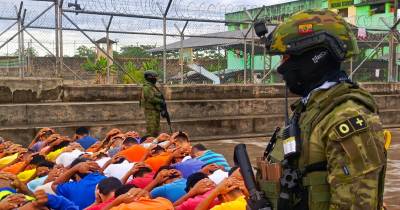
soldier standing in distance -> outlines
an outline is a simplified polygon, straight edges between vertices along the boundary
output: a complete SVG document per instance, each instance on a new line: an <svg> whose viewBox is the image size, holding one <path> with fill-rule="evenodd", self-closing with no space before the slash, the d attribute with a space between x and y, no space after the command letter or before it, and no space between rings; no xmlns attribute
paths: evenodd
<svg viewBox="0 0 400 210"><path fill-rule="evenodd" d="M382 126L378 113L378 108L371 94L361 88L350 80L345 72L340 69L342 62L358 53L358 47L354 36L349 26L342 17L329 10L307 10L293 15L275 29L266 39L267 52L272 55L283 55L283 60L277 71L282 75L289 90L293 93L302 97L291 106L293 114L287 127L296 128L290 130L286 129L280 134L280 138L272 154L272 160L281 161L283 169L283 174L280 181L279 201L276 209L345 210L371 210L382 209L385 172L387 158L384 146L384 138Z"/></svg>
<svg viewBox="0 0 400 210"><path fill-rule="evenodd" d="M160 112L162 103L164 102L162 94L156 86L158 74L154 71L149 70L144 72L145 81L143 85L141 100L141 106L144 110L145 119L146 123L146 135L151 135L149 136L157 137L160 131Z"/></svg>

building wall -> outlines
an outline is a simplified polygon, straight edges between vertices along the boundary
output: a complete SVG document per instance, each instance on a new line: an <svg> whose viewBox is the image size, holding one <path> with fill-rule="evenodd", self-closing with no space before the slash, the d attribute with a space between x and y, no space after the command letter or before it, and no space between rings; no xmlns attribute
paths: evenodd
<svg viewBox="0 0 400 210"><path fill-rule="evenodd" d="M266 7L262 13L261 11L260 19L270 19L272 22L277 21L283 21L284 18L297 11L305 9L320 8L329 8L335 10L340 13L347 14L346 20L350 23L359 27L363 27L369 29L388 29L386 25L382 22L381 18L385 19L388 24L393 24L393 7L391 2L383 3L384 9L383 13L374 13L373 9L378 3L374 2L369 4L365 4L366 1L362 0L354 0L352 5L350 0L300 0ZM244 65L243 57L234 56L234 51L228 51L228 69L243 69ZM237 20L239 21L248 20L248 17L245 12L239 11L241 12L230 13L225 15L227 20ZM256 56L255 66L259 66L262 67L263 61L262 56ZM240 27L231 25L228 25L228 30L234 30L246 28L246 26L241 25ZM384 47L381 53L374 58L382 57L382 54L387 55L389 51L388 47ZM261 8L256 8L249 11L254 17ZM279 63L279 58L275 57L273 60L272 67ZM368 55L372 52L372 49L367 49L362 56L364 57ZM335 5L335 9L331 7ZM247 58L251 59L250 56ZM273 79L269 81L274 81Z"/></svg>

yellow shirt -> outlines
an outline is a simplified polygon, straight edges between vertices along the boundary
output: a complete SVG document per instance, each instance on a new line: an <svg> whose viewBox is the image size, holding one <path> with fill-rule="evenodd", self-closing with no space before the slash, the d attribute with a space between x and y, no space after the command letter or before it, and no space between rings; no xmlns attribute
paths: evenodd
<svg viewBox="0 0 400 210"><path fill-rule="evenodd" d="M60 148L60 149L54 151L47 154L46 156L46 160L53 162L55 162L55 161L59 155L63 152L64 148Z"/></svg>
<svg viewBox="0 0 400 210"><path fill-rule="evenodd" d="M17 177L21 182L25 182L29 180L34 176L35 176L36 172L36 169L30 169L32 170L27 170L22 172L17 175Z"/></svg>
<svg viewBox="0 0 400 210"><path fill-rule="evenodd" d="M242 196L233 201L222 203L219 205L214 206L211 210L246 210L246 207L247 203L244 197L245 196Z"/></svg>
<svg viewBox="0 0 400 210"><path fill-rule="evenodd" d="M10 163L18 158L18 153L15 153L15 154L4 157L0 159L0 166L4 166Z"/></svg>

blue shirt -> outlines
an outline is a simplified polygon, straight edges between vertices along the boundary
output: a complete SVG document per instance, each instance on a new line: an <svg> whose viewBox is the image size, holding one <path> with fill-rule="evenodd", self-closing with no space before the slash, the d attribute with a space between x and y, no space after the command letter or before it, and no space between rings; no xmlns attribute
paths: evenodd
<svg viewBox="0 0 400 210"><path fill-rule="evenodd" d="M47 194L48 198L48 202L45 204L50 208L56 210L79 210L79 207L77 206L72 202L62 196L53 195L51 194Z"/></svg>
<svg viewBox="0 0 400 210"><path fill-rule="evenodd" d="M79 181L68 182L58 185L56 191L57 195L63 196L77 205L79 209L83 209L87 207L92 204L95 200L95 189L97 184L102 180L106 178L105 176L98 173L90 173L83 178Z"/></svg>
<svg viewBox="0 0 400 210"><path fill-rule="evenodd" d="M97 142L97 139L94 138L90 136L85 136L83 137L78 140L77 139L77 143L79 143L85 150L87 149L95 143Z"/></svg>
<svg viewBox="0 0 400 210"><path fill-rule="evenodd" d="M186 179L182 178L168 184L165 184L159 187L153 189L150 194L152 198L162 197L167 199L171 201L173 203L178 200L187 193L184 190L186 186Z"/></svg>
<svg viewBox="0 0 400 210"><path fill-rule="evenodd" d="M216 153L210 150L208 150L201 156L196 158L199 160L204 162L206 166L207 165L213 163L218 164L216 165L223 166L226 172L230 170L230 167L224 156L222 154Z"/></svg>
<svg viewBox="0 0 400 210"><path fill-rule="evenodd" d="M202 166L205 164L204 162L197 159L189 159L185 161L178 163L172 165L173 167L181 172L183 177L186 178L187 178L192 174L201 170Z"/></svg>
<svg viewBox="0 0 400 210"><path fill-rule="evenodd" d="M37 187L43 185L48 176L47 175L45 176L34 179L27 183L27 186L30 191L33 192L35 191Z"/></svg>

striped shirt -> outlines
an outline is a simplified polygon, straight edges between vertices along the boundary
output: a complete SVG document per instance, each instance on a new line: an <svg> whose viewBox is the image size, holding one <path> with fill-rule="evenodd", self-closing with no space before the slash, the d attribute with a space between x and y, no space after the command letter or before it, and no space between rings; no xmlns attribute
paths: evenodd
<svg viewBox="0 0 400 210"><path fill-rule="evenodd" d="M223 166L226 172L230 170L230 167L227 161L223 155L218 153L216 153L210 150L208 150L201 156L196 158L199 160L205 163L205 165L207 165L213 163L218 164L216 165Z"/></svg>

